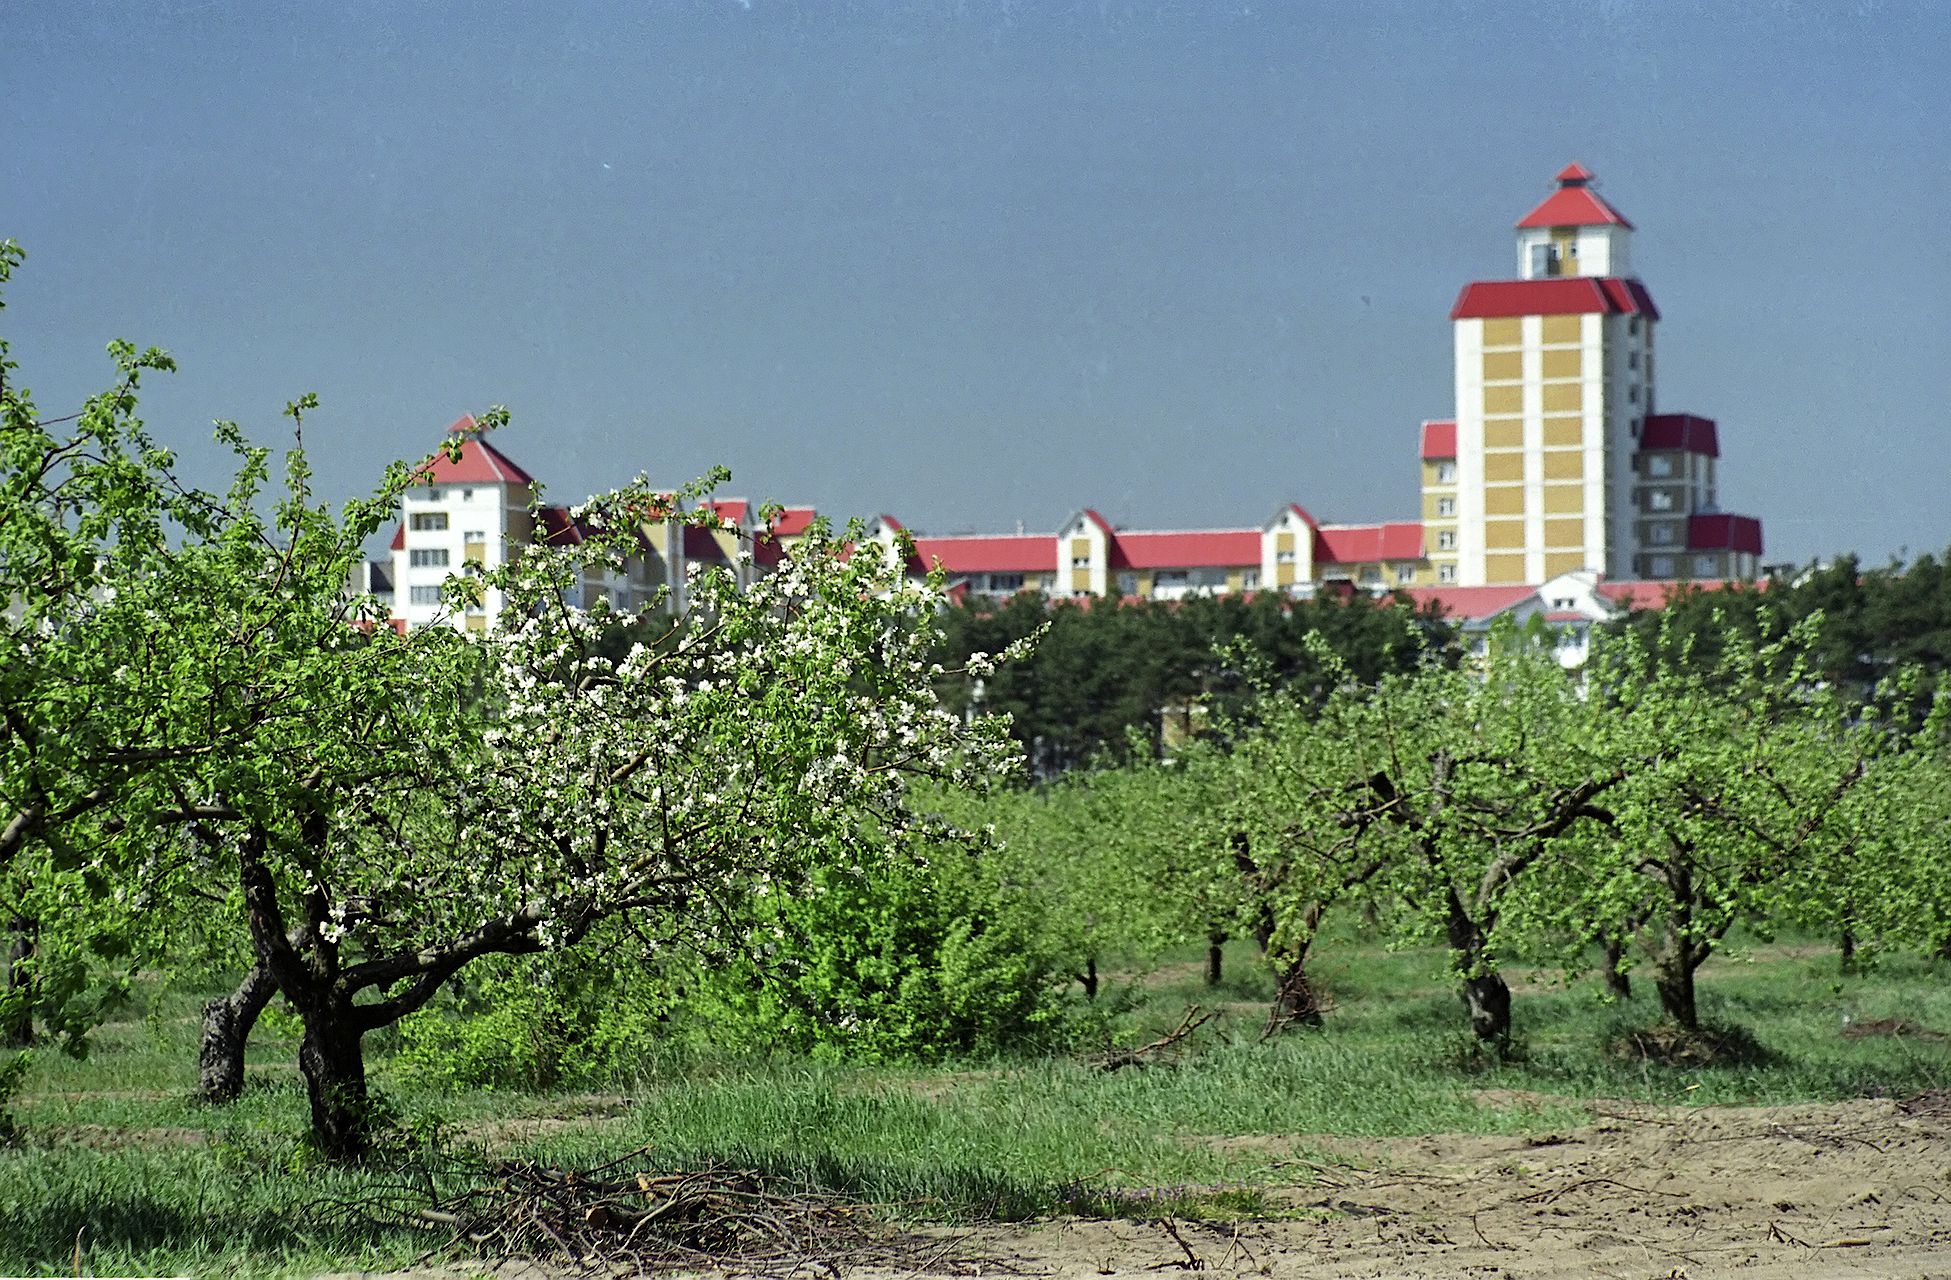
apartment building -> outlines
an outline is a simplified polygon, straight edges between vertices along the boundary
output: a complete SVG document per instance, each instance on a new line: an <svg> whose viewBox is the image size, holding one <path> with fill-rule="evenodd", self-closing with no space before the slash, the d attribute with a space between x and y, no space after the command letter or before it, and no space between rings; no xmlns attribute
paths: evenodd
<svg viewBox="0 0 1951 1280"><path fill-rule="evenodd" d="M484 632L504 607L500 592L484 583L458 612L446 604L442 589L451 574L486 571L508 563L530 544L567 545L581 542L589 532L568 507L535 504L535 477L495 446L470 415L450 425L449 433L461 437L456 456L436 455L404 496L387 563L368 565L359 589L388 603L391 624L402 629L437 624ZM756 506L742 498L711 501L715 523L708 526L680 521L674 513L646 519L636 531L637 550L618 570L592 569L572 590L572 603L587 609L606 599L619 609L639 609L667 590L673 607L682 608L690 565L722 566L742 585L769 569L802 536L817 514L812 507L790 507L769 530L758 527Z"/></svg>
<svg viewBox="0 0 1951 1280"><path fill-rule="evenodd" d="M1707 582L1755 577L1763 549L1761 522L1720 508L1718 425L1698 414L1660 411L1656 399L1655 333L1662 316L1631 264L1632 224L1597 192L1592 171L1573 163L1557 173L1553 192L1515 224L1515 278L1468 282L1451 308L1454 414L1420 424L1420 518L1378 523L1323 523L1294 502L1252 525L1186 530L1119 527L1092 508L1080 508L1047 533L913 535L913 572L942 571L957 596L1001 598L1021 592L1162 599L1245 592L1521 590L1510 599L1530 599L1546 584L1591 582L1572 595L1589 603L1634 580ZM369 587L390 577L396 625L486 626L501 604L489 590L458 618L442 611L441 582L458 568L498 566L531 540L575 540L583 536L567 509L543 506L532 518L533 479L463 418L450 429L464 436L458 460L436 459L406 500L389 570L369 573ZM668 588L680 608L688 565L719 564L745 581L774 567L817 517L812 507L791 507L763 530L751 503L731 498L714 504L719 529L653 519L641 529L642 552L623 571L580 585L579 597L633 607ZM907 529L892 515L873 520L868 536L891 543Z"/></svg>
<svg viewBox="0 0 1951 1280"><path fill-rule="evenodd" d="M1427 424L1424 433L1424 507L1438 573L1462 586L1537 583L1570 572L1589 572L1620 580L1641 577L1748 577L1756 572L1762 545L1759 520L1721 513L1712 475L1718 448L1713 422L1695 415L1658 413L1655 332L1662 317L1648 290L1630 269L1631 223L1594 190L1592 172L1575 163L1556 174L1557 189L1516 224L1517 279L1467 283L1453 308L1455 403L1453 422Z"/></svg>

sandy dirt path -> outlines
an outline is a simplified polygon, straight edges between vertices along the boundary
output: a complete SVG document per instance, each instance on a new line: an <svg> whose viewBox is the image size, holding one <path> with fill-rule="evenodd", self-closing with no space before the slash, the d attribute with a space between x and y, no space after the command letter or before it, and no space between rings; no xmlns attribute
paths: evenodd
<svg viewBox="0 0 1951 1280"><path fill-rule="evenodd" d="M1315 1186L1279 1192L1279 1203L1318 1218L1234 1225L1067 1221L978 1233L978 1241L1009 1268L1065 1276L1203 1273L1284 1277L1638 1277L1951 1277L1951 1096L1929 1096L1907 1102L1873 1101L1758 1109L1594 1105L1591 1124L1529 1139L1444 1135L1375 1141L1308 1137L1229 1140L1263 1147L1272 1155L1330 1152L1349 1167L1326 1163Z"/></svg>

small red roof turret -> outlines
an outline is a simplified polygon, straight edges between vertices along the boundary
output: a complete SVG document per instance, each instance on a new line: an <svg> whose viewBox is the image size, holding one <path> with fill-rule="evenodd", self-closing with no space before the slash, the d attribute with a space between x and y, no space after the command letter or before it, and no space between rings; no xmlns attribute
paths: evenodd
<svg viewBox="0 0 1951 1280"><path fill-rule="evenodd" d="M1597 176L1575 161L1556 174L1559 188L1516 224L1519 229L1595 225L1615 225L1631 230L1633 225L1614 209L1589 186Z"/></svg>

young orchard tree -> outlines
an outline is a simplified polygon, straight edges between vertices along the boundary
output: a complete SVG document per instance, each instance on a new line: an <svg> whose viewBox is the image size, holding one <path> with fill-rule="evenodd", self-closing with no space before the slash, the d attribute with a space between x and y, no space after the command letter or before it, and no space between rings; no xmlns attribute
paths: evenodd
<svg viewBox="0 0 1951 1280"><path fill-rule="evenodd" d="M1150 956L1194 939L1204 941L1230 927L1237 906L1226 883L1212 874L1213 860L1203 847L1205 816L1212 812L1210 753L1196 749L1164 764L1135 751L1128 764L1074 771L1036 789L1003 793L949 810L953 817L991 822L1003 847L1000 857L1018 883L1042 905L1046 927L1075 961L1077 976L1089 999L1098 994L1098 956L1113 948Z"/></svg>
<svg viewBox="0 0 1951 1280"><path fill-rule="evenodd" d="M1305 889L1289 898L1303 927L1316 894L1356 875L1393 895L1448 946L1472 1032L1482 1041L1501 1045L1511 1034L1511 997L1497 966L1500 925L1507 908L1533 892L1533 873L1566 835L1586 825L1611 823L1608 799L1630 766L1593 748L1587 703L1548 649L1510 632L1496 636L1482 661L1457 670L1427 665L1410 674L1385 676L1372 690L1349 685L1336 689L1320 711L1296 799L1296 846L1308 854L1301 864L1330 870L1304 880Z"/></svg>
<svg viewBox="0 0 1951 1280"><path fill-rule="evenodd" d="M1951 957L1951 786L1951 734L1951 691L1940 678L1932 695L1900 686L1895 700L1911 704L1922 698L1930 710L1921 725L1909 735L1891 734L1835 816L1841 835L1824 843L1822 859L1813 859L1797 873L1801 883L1792 889L1794 917L1805 924L1848 929L1870 948L1909 946L1939 958Z"/></svg>
<svg viewBox="0 0 1951 1280"><path fill-rule="evenodd" d="M1832 921L1847 914L1842 870L1879 845L1878 818L1855 804L1861 786L1895 744L1873 720L1855 716L1810 664L1813 618L1781 639L1760 645L1731 633L1712 671L1650 661L1650 653L1630 635L1596 654L1591 671L1596 730L1616 758L1634 763L1609 800L1615 821L1572 832L1574 878L1552 897L1572 938L1644 930L1653 982L1667 1018L1686 1031L1700 1029L1694 976L1736 922L1745 918L1811 916L1812 903L1827 904Z"/></svg>

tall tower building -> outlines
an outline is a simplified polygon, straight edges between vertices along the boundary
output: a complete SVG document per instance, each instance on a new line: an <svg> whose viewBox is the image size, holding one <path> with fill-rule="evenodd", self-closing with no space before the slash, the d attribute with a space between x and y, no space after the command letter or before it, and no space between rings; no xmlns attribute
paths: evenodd
<svg viewBox="0 0 1951 1280"><path fill-rule="evenodd" d="M1454 305L1455 440L1434 450L1425 432L1425 519L1443 513L1430 536L1449 544L1428 548L1440 575L1461 585L1533 584L1578 570L1612 578L1753 576L1761 549L1759 521L1719 514L1712 475L1719 444L1711 421L1655 413L1654 332L1661 316L1645 286L1630 272L1632 224L1593 189L1594 174L1575 162L1556 174L1557 189L1516 224L1517 279L1468 283ZM1432 489L1439 475L1454 477L1454 492ZM1454 569L1445 571L1441 557L1454 551Z"/></svg>

